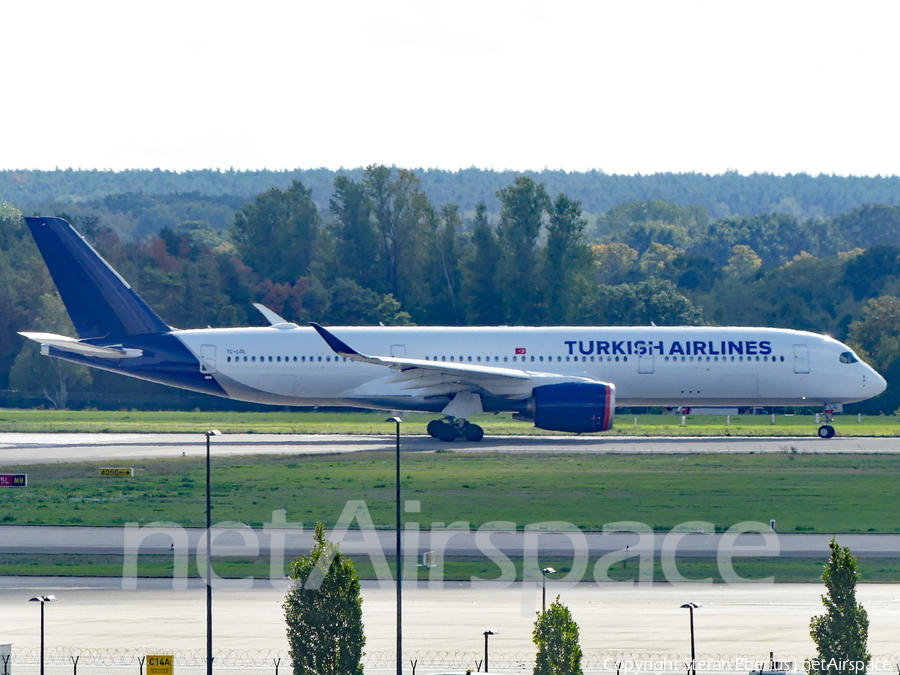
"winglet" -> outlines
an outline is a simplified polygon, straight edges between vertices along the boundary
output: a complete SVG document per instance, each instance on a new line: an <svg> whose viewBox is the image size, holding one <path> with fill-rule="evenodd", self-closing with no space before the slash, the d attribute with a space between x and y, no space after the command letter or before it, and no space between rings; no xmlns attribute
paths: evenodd
<svg viewBox="0 0 900 675"><path fill-rule="evenodd" d="M270 325L276 325L284 323L287 323L285 319L276 313L260 303L252 303L253 307L255 308L269 321Z"/></svg>
<svg viewBox="0 0 900 675"><path fill-rule="evenodd" d="M342 356L361 356L358 352L339 339L319 324L311 321L310 324L326 342L331 349L336 353Z"/></svg>

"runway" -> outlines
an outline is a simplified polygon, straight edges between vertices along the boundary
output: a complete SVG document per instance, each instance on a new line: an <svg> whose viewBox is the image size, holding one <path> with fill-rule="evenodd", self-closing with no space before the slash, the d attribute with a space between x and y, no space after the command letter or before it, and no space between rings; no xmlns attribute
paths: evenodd
<svg viewBox="0 0 900 675"><path fill-rule="evenodd" d="M412 561L427 550L449 557L483 557L493 550L519 560L537 550L541 556L568 557L580 555L594 557L629 548L634 555L643 552L656 558L675 553L679 557L718 557L724 550L736 551L733 555L740 558L743 547L751 548L757 555L813 558L828 557L831 534L778 533L768 535L771 539L752 532L736 536L732 545L727 534L679 532L625 533L582 532L577 530L508 531L500 530L434 530L406 531L403 550ZM65 553L118 555L139 546L139 554L168 554L172 545L192 556L205 546L204 528L132 527L34 526L0 525L0 553ZM251 528L239 525L219 527L213 524L213 555L284 555L289 558L308 553L313 543L312 531L289 527ZM393 530L371 530L363 534L354 529L336 535L329 531L329 538L340 543L342 551L351 555L368 556L375 554L392 556L395 546ZM900 558L900 534L841 534L836 537L839 544L850 547L856 557Z"/></svg>
<svg viewBox="0 0 900 675"><path fill-rule="evenodd" d="M402 436L401 445L403 452L421 452L560 453L659 454L762 454L783 453L806 454L900 454L900 438L838 437L827 440L811 437L712 437L520 436L488 437L477 443L459 441L448 444L426 436ZM66 462L131 460L188 456L205 456L205 429L195 434L0 433L0 466ZM228 434L212 439L215 456L270 454L329 454L353 452L394 451L395 443L393 436L238 434Z"/></svg>

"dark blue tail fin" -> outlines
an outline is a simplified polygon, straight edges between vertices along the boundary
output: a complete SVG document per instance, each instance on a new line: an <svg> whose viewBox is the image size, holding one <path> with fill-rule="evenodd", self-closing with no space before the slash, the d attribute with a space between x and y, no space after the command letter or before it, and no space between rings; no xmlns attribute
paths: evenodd
<svg viewBox="0 0 900 675"><path fill-rule="evenodd" d="M25 217L27 224L45 261L77 332L80 338L120 337L167 332L171 329L138 295L129 285L68 222L60 218Z"/></svg>

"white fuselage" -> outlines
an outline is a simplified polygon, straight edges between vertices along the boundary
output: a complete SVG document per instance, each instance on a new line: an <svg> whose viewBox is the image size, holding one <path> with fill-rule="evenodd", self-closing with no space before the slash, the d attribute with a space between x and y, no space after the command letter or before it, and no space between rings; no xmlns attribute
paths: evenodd
<svg viewBox="0 0 900 675"><path fill-rule="evenodd" d="M617 406L696 406L703 405L778 406L844 403L871 398L885 389L885 380L836 339L807 332L771 328L699 327L343 327L330 329L333 334L363 354L480 365L586 378L615 384ZM234 399L298 406L325 405L440 411L448 398L422 396L400 383L390 383L394 371L376 364L355 362L336 355L312 328L289 325L254 328L184 330L172 333L200 360L202 370ZM527 381L502 396L484 396L484 411L511 410L530 393Z"/></svg>

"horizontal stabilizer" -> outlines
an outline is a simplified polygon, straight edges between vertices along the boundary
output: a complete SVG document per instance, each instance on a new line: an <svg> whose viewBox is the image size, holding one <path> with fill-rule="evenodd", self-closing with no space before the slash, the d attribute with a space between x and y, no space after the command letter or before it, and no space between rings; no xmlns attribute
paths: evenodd
<svg viewBox="0 0 900 675"><path fill-rule="evenodd" d="M44 347L53 347L59 350L98 358L117 359L139 357L143 355L143 350L118 346L99 346L79 341L71 337L56 334L33 332L20 332L19 334L42 345L42 353L46 353Z"/></svg>

